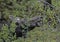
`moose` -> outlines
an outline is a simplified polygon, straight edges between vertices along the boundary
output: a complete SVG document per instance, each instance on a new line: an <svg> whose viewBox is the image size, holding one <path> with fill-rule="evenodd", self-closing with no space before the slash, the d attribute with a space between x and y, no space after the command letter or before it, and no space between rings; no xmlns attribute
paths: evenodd
<svg viewBox="0 0 60 42"><path fill-rule="evenodd" d="M21 19L17 18L17 21L15 23L17 27L15 29L16 38L20 37L24 37L25 39L27 31L31 31L32 30L36 27L40 27L41 25L42 23L43 25L42 21L43 17L37 16L32 18L29 20L29 21L25 19ZM25 27L20 26L23 25Z"/></svg>

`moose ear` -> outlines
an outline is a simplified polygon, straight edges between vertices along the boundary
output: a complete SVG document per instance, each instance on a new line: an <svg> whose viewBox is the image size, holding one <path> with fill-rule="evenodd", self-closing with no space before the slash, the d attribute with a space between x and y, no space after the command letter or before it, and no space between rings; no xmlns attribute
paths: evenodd
<svg viewBox="0 0 60 42"><path fill-rule="evenodd" d="M16 20L14 19L16 18L12 15L9 15L9 19L12 21Z"/></svg>

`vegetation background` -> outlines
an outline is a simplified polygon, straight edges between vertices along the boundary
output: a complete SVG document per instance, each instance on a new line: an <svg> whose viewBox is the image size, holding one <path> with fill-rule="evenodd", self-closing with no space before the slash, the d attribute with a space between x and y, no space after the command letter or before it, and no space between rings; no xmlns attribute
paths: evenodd
<svg viewBox="0 0 60 42"><path fill-rule="evenodd" d="M21 18L27 18L27 19L31 18L35 16L39 16L39 15L43 16L43 23L41 27L37 27L33 30L27 33L27 38L23 38L23 37L16 40L16 37L15 36L13 37L10 32L11 31L12 32L16 31L15 30L15 23L13 22L12 21L10 30L8 29L7 24L5 27L3 24L2 31L0 31L0 36L0 42L3 42L3 39L1 39L2 38L4 38L5 41L8 42L60 42L60 23L58 23L60 16L60 0L52 0L52 3L55 7L56 8L51 11L48 6L47 9L48 7L47 11L43 10L44 7L42 6L45 5L41 2L37 2L40 0L19 0L21 1L15 0L0 0L0 17L1 15L2 14L4 14L5 17L8 21L8 16L11 15L13 15L15 18L17 16ZM49 20L50 17L51 20ZM9 35L10 35L10 36L9 37ZM1 13L1 12L2 12L2 13Z"/></svg>

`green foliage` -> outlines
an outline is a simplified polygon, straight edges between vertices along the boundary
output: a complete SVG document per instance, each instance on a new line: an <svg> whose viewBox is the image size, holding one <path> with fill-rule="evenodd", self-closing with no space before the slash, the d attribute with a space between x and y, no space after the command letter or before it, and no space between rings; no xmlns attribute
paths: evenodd
<svg viewBox="0 0 60 42"><path fill-rule="evenodd" d="M57 1L57 0L52 0L52 4L57 7L54 10L51 11L48 6L48 8L47 11L43 10L43 3L39 3L39 2L37 2L37 0L23 0L20 2L15 0L0 0L0 6L1 8L0 8L0 16L1 14L4 14L4 16L8 20L9 18L8 19L9 15L12 15L16 17L16 16L19 16L20 18L28 18L28 19L34 17L34 16L39 16L40 15L40 16L43 16L43 26L40 27L37 27L33 30L27 33L27 38L25 39L23 37L16 40L16 35L14 35L14 38L12 34L13 32L15 32L15 27L16 27L15 23L13 22L11 23L10 30L7 25L3 25L2 30L0 31L0 42L3 42L3 40L1 38L4 38L4 39L6 42L56 42L56 37L58 35L60 36L60 24L57 24L58 23L57 18L60 18L60 10L59 7L60 7L60 1ZM12 3L11 5L9 5L11 1ZM58 17L56 17L54 15L58 15ZM57 26L57 28L54 28L55 26ZM48 21L49 20L49 18L52 20ZM49 23L49 22L51 22ZM49 24L51 24L49 25ZM29 25L29 24L28 25Z"/></svg>

